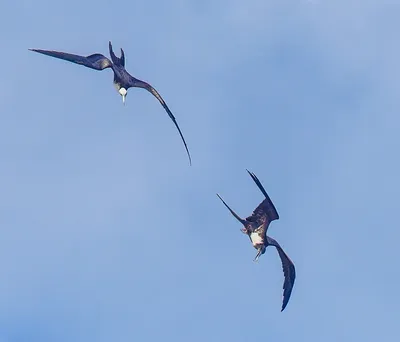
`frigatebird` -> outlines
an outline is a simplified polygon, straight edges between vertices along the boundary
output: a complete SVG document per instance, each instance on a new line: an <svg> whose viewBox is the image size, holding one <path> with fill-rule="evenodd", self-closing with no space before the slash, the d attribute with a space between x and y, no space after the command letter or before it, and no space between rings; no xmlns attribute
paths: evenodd
<svg viewBox="0 0 400 342"><path fill-rule="evenodd" d="M132 76L125 70L125 57L123 49L121 47L121 57L117 58L113 51L111 41L109 43L109 50L111 58L111 62L108 58L101 54L97 53L87 56L82 56L68 53L49 50L33 49L29 49L29 50L53 57L61 59L88 67L89 68L100 71L110 67L114 73L114 84L117 90L122 97L123 102L125 105L125 99L127 95L127 90L132 87L144 88L157 98L168 114L174 123L181 137L188 155L190 164L191 166L191 157L186 142L174 116L161 96L151 85Z"/></svg>
<svg viewBox="0 0 400 342"><path fill-rule="evenodd" d="M257 254L254 261L257 261L261 255L265 253L266 247L273 246L276 248L281 259L284 274L283 295L283 302L281 310L282 312L284 310L288 302L293 288L296 275L294 264L284 251L277 241L267 235L267 231L270 223L274 220L280 219L275 207L261 183L254 173L247 170L253 180L264 195L265 198L252 213L252 215L244 219L238 216L226 203L218 193L217 195L226 207L236 219L242 223L244 227L240 230L249 236L254 248L258 250Z"/></svg>

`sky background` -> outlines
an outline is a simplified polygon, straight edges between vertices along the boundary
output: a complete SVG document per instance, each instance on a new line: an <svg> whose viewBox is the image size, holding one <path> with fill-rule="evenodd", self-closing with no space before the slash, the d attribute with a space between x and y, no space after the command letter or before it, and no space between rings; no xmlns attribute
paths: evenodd
<svg viewBox="0 0 400 342"><path fill-rule="evenodd" d="M397 292L400 280L399 222L400 74L400 1L341 0L155 1L22 1L0 3L1 67L0 96L0 342L51 341L202 341L398 341L400 296ZM280 313L283 275L277 251L269 247L258 263L252 262L256 252L236 221L216 197L216 191L244 218L264 199L244 169L253 170L267 190L281 217L270 225L269 234L279 242L296 265L297 279L286 311ZM158 101L143 89L130 89L125 107L113 86L111 70L100 72L31 52L27 48L52 49L85 55L108 52L109 39L117 52L121 46L126 54L126 69L138 78L149 82L159 91L176 117L194 160L191 168L177 131Z"/></svg>

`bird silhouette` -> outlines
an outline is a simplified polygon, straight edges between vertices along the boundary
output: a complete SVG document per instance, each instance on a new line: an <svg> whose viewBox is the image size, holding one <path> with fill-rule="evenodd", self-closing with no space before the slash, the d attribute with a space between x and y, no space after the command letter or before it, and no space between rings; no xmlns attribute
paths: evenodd
<svg viewBox="0 0 400 342"><path fill-rule="evenodd" d="M111 61L106 57L104 55L97 53L87 56L82 56L58 51L35 49L28 49L31 51L37 52L45 55L61 59L81 65L99 71L109 68L113 69L114 77L114 84L122 98L124 105L127 94L127 90L132 87L142 88L145 89L155 96L164 108L174 123L184 144L189 160L191 166L191 157L186 142L174 116L161 96L151 85L132 76L125 70L125 57L123 49L121 47L121 57L116 57L113 51L111 42L109 42L109 50L111 58Z"/></svg>
<svg viewBox="0 0 400 342"><path fill-rule="evenodd" d="M284 310L289 300L294 284L296 275L294 264L284 251L277 241L267 235L267 231L270 223L274 220L280 219L275 207L261 183L254 173L247 171L263 194L264 194L265 198L258 206L249 217L243 219L234 212L226 203L218 193L217 195L226 207L237 220L241 222L244 227L240 230L245 234L248 235L254 247L258 251L254 261L257 261L261 255L265 253L266 247L270 246L274 246L277 250L281 260L284 275L283 294L283 301L281 311Z"/></svg>

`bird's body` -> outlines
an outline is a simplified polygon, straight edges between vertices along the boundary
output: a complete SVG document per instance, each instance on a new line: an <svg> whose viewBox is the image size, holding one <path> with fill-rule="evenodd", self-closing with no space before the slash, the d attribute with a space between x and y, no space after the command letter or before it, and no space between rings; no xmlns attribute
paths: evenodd
<svg viewBox="0 0 400 342"><path fill-rule="evenodd" d="M92 69L100 71L110 67L113 71L114 75L114 84L118 92L122 97L124 105L128 89L132 87L142 88L148 91L157 98L168 114L177 128L183 142L191 165L191 157L186 142L174 116L158 92L149 84L134 77L127 72L125 68L125 59L124 52L121 48L121 57L116 57L113 51L111 42L109 42L109 49L111 60L103 55L98 53L87 56L82 56L58 51L34 49L29 49L29 50L53 57L61 59L81 65L85 66Z"/></svg>
<svg viewBox="0 0 400 342"><path fill-rule="evenodd" d="M263 194L264 194L265 198L253 212L252 215L244 219L240 218L225 202L217 193L217 195L234 217L241 222L244 227L240 230L245 234L248 235L253 247L258 251L254 260L257 261L261 255L265 253L266 248L269 246L273 246L276 248L281 259L285 279L283 287L284 291L283 296L282 312L284 310L288 302L293 288L296 275L295 268L293 263L280 246L277 241L267 235L267 231L270 223L274 220L280 219L276 209L261 183L255 175L255 174L248 171L248 172Z"/></svg>
<svg viewBox="0 0 400 342"><path fill-rule="evenodd" d="M250 233L249 236L252 243L255 248L258 249L258 246L264 244L264 237L260 231L254 231Z"/></svg>

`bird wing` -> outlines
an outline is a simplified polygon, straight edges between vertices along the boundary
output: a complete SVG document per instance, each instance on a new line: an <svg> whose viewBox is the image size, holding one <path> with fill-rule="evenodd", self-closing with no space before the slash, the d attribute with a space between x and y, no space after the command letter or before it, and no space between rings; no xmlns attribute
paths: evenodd
<svg viewBox="0 0 400 342"><path fill-rule="evenodd" d="M291 260L283 250L277 241L267 236L268 244L275 246L281 259L284 276L283 293L283 301L281 311L283 311L288 303L294 284L296 276L295 268L294 264Z"/></svg>
<svg viewBox="0 0 400 342"><path fill-rule="evenodd" d="M185 140L176 120L174 116L161 96L151 85L143 81L137 79L131 76L130 76L128 89L130 87L136 87L145 89L151 93L151 94L157 98L168 114L174 123L180 135L185 147L187 154L189 158L190 166L191 164L191 157Z"/></svg>
<svg viewBox="0 0 400 342"><path fill-rule="evenodd" d="M265 198L258 206L249 217L246 218L246 221L252 222L256 222L258 227L262 226L265 234L270 223L274 220L279 219L279 216L274 205L268 195L261 183L254 173L247 171L250 175L261 191L264 194Z"/></svg>
<svg viewBox="0 0 400 342"><path fill-rule="evenodd" d="M221 201L222 201L225 206L237 220L243 224L247 223L244 221L246 220L244 220L231 209L221 197L218 193L217 195Z"/></svg>
<svg viewBox="0 0 400 342"><path fill-rule="evenodd" d="M98 53L87 56L82 56L68 53L49 50L29 49L29 50L53 57L61 59L78 64L97 70L102 70L106 68L112 67L112 63L108 58L103 55Z"/></svg>

